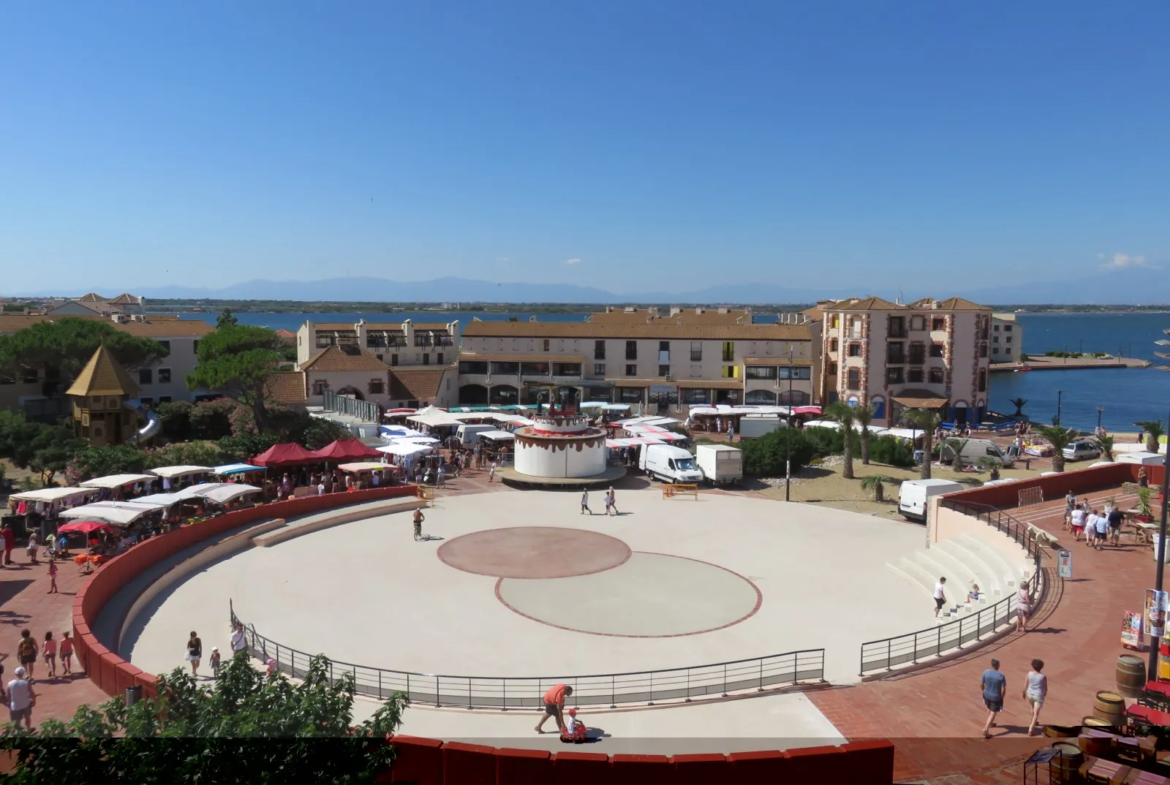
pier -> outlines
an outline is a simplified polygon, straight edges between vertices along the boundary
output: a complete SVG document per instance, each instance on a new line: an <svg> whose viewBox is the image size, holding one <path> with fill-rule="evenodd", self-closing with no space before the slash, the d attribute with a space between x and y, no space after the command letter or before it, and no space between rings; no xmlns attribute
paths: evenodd
<svg viewBox="0 0 1170 785"><path fill-rule="evenodd" d="M1046 371L1119 368L1147 368L1152 365L1149 361L1136 358L1105 357L1101 358L1083 357L1079 358L1047 357L1042 356L1031 358L1025 363L993 363L988 367L991 373L1002 372Z"/></svg>

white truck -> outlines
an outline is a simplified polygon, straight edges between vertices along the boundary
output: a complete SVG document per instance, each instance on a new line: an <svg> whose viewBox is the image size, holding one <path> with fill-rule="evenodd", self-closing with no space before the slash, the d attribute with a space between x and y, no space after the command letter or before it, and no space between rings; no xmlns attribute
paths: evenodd
<svg viewBox="0 0 1170 785"><path fill-rule="evenodd" d="M1116 462L1143 465L1160 465L1164 464L1166 460L1166 456L1145 451L1135 451L1126 453L1118 453L1116 457Z"/></svg>
<svg viewBox="0 0 1170 785"><path fill-rule="evenodd" d="M936 496L963 490L964 486L958 482L938 479L921 479L901 482L899 496L899 511L905 519L918 522L925 522L929 499Z"/></svg>
<svg viewBox="0 0 1170 785"><path fill-rule="evenodd" d="M751 414L741 417L739 425L738 434L739 438L756 438L764 436L787 425L778 415L769 415Z"/></svg>
<svg viewBox="0 0 1170 785"><path fill-rule="evenodd" d="M472 446L479 441L480 434L497 430L498 426L491 424L461 424L457 430L456 435L463 447L467 448Z"/></svg>
<svg viewBox="0 0 1170 785"><path fill-rule="evenodd" d="M685 449L664 444L648 444L642 446L639 456L639 467L652 478L671 483L698 483L702 478L702 474L696 466L694 455Z"/></svg>
<svg viewBox="0 0 1170 785"><path fill-rule="evenodd" d="M703 444L696 447L696 462L705 479L713 485L720 485L739 482L743 476L742 452L738 448L721 444Z"/></svg>

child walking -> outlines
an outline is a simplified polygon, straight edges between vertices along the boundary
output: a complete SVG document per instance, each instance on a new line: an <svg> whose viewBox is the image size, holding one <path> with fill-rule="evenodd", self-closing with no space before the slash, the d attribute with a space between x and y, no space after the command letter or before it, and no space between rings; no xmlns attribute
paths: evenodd
<svg viewBox="0 0 1170 785"><path fill-rule="evenodd" d="M57 585L57 575L58 569L54 558L50 557L48 565L48 573L50 580L50 588L47 593L59 593Z"/></svg>
<svg viewBox="0 0 1170 785"><path fill-rule="evenodd" d="M60 653L63 675L69 675L72 673L71 666L71 660L73 652L73 643L70 631L64 631L62 639L60 643Z"/></svg>
<svg viewBox="0 0 1170 785"><path fill-rule="evenodd" d="M213 678L218 679L220 666L221 666L221 656L217 647L213 647L211 651L210 660L210 666L213 672Z"/></svg>
<svg viewBox="0 0 1170 785"><path fill-rule="evenodd" d="M47 630L42 650L42 655L48 670L50 679L56 677L57 643L53 638L53 633Z"/></svg>

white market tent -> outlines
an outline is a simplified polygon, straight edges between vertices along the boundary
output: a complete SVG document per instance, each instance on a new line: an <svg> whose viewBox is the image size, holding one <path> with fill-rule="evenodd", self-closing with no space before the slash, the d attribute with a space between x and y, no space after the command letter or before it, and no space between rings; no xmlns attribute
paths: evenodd
<svg viewBox="0 0 1170 785"><path fill-rule="evenodd" d="M11 498L15 500L50 503L96 493L93 488L86 488L66 487L64 488L47 488L13 494Z"/></svg>
<svg viewBox="0 0 1170 785"><path fill-rule="evenodd" d="M818 427L836 430L841 430L841 423L831 420L813 420L805 423L805 427ZM873 434L879 434L889 429L879 426L869 425L865 427ZM861 426L855 423L853 427L856 431L860 432Z"/></svg>
<svg viewBox="0 0 1170 785"><path fill-rule="evenodd" d="M500 421L506 424L521 426L529 426L535 424L535 421L525 417L512 415L503 418Z"/></svg>
<svg viewBox="0 0 1170 785"><path fill-rule="evenodd" d="M431 451L433 448L427 445L408 442L395 442L390 445L374 448L383 453L400 456L406 456Z"/></svg>
<svg viewBox="0 0 1170 785"><path fill-rule="evenodd" d="M359 473L388 470L393 470L395 467L386 464L375 462L357 462L342 464L338 467L341 471L351 473Z"/></svg>
<svg viewBox="0 0 1170 785"><path fill-rule="evenodd" d="M140 497L133 499L134 503L145 504L150 504L156 506L164 506L168 507L180 502L190 497L181 493L160 493Z"/></svg>
<svg viewBox="0 0 1170 785"><path fill-rule="evenodd" d="M480 432L479 438L485 438L491 440L514 440L515 436L513 433L501 430L491 430L493 431Z"/></svg>
<svg viewBox="0 0 1170 785"><path fill-rule="evenodd" d="M432 412L422 412L406 417L408 421L432 427L459 425L463 422L446 412L437 410Z"/></svg>
<svg viewBox="0 0 1170 785"><path fill-rule="evenodd" d="M404 426L390 425L385 425L380 427L380 434L383 439L390 441L395 439L415 437L422 437L425 435L421 432Z"/></svg>
<svg viewBox="0 0 1170 785"><path fill-rule="evenodd" d="M155 475L135 474L121 474L102 477L93 479L80 483L80 486L90 488L102 488L111 489L140 482L147 482L156 480Z"/></svg>
<svg viewBox="0 0 1170 785"><path fill-rule="evenodd" d="M151 504L143 504L135 502L114 502L106 501L81 506L60 512L59 518L76 519L93 519L119 525L129 525L143 516L160 509L167 505Z"/></svg>
<svg viewBox="0 0 1170 785"><path fill-rule="evenodd" d="M189 465L182 466L162 467L149 470L152 474L168 479L212 472L212 468L208 467Z"/></svg>
<svg viewBox="0 0 1170 785"><path fill-rule="evenodd" d="M420 435L416 437L409 437L395 438L388 440L390 444L400 444L404 443L408 444L429 445L439 444L440 440L433 437Z"/></svg>
<svg viewBox="0 0 1170 785"><path fill-rule="evenodd" d="M248 464L239 463L235 464L231 464L214 467L211 472L217 475L230 475L254 472L262 472L266 471L265 467L259 467Z"/></svg>
<svg viewBox="0 0 1170 785"><path fill-rule="evenodd" d="M210 501L222 504L228 503L238 498L254 493L261 492L261 488L241 483L229 483L225 484L209 484L195 487L201 489L205 489L199 496Z"/></svg>
<svg viewBox="0 0 1170 785"><path fill-rule="evenodd" d="M488 420L497 422L510 420L510 415L507 415L489 411L485 412L471 412L449 413L448 416L460 422L472 420Z"/></svg>

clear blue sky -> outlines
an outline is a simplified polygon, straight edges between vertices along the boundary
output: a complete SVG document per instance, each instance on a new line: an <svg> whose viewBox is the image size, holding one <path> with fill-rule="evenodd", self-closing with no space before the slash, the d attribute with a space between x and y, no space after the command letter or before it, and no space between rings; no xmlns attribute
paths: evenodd
<svg viewBox="0 0 1170 785"><path fill-rule="evenodd" d="M1121 264L1165 262L1170 251L1170 6L1163 2L693 2L689 0L515 0L127 3L8 2L0 9L0 292L44 288L51 282L122 289L163 284L223 285L255 278L311 279L347 274L418 280L442 275L674 290L722 280L879 285L1092 274L1116 253Z"/></svg>

